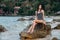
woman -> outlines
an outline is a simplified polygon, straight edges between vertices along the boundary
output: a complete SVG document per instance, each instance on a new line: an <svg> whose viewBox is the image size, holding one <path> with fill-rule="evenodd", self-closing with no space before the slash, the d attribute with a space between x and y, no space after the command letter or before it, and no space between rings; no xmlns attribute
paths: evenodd
<svg viewBox="0 0 60 40"><path fill-rule="evenodd" d="M41 4L39 4L36 12L34 13L36 13L36 17L34 21L33 22L32 26L29 28L28 33L33 33L35 26L37 23L42 23L46 25L46 22L44 20L44 11Z"/></svg>

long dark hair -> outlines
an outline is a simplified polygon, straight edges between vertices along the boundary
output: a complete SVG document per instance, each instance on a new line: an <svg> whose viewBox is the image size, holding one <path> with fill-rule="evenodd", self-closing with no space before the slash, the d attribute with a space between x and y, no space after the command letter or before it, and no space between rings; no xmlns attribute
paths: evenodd
<svg viewBox="0 0 60 40"><path fill-rule="evenodd" d="M41 6L41 10L44 10L44 8L43 4L39 3L37 6L37 11L38 11L40 4Z"/></svg>

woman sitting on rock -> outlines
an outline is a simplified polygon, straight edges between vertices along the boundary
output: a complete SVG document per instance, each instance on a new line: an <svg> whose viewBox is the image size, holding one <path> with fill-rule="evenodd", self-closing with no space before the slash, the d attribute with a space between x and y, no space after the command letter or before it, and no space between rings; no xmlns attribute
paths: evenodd
<svg viewBox="0 0 60 40"><path fill-rule="evenodd" d="M42 23L46 25L46 22L44 20L44 11L42 7L43 7L40 3L37 8L37 12L36 10L35 14L36 12L36 16L35 20L34 20L32 25L27 32L29 33L33 33L35 26L37 23Z"/></svg>

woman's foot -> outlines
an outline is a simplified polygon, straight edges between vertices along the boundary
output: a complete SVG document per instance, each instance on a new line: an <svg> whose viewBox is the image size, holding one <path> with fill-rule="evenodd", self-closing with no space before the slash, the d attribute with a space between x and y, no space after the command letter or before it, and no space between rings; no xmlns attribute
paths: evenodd
<svg viewBox="0 0 60 40"><path fill-rule="evenodd" d="M30 33L32 34L34 30L32 29Z"/></svg>
<svg viewBox="0 0 60 40"><path fill-rule="evenodd" d="M28 30L27 33L30 33L31 30Z"/></svg>
<svg viewBox="0 0 60 40"><path fill-rule="evenodd" d="M27 33L32 34L34 30L32 29L33 30L27 31Z"/></svg>

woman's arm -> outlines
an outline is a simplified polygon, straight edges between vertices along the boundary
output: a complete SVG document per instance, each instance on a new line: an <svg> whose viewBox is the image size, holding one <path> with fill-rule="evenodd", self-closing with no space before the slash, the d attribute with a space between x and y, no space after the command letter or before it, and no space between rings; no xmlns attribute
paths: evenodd
<svg viewBox="0 0 60 40"><path fill-rule="evenodd" d="M35 20L37 20L37 11L35 11Z"/></svg>
<svg viewBox="0 0 60 40"><path fill-rule="evenodd" d="M42 10L43 16L43 21L45 16L44 15L44 10Z"/></svg>

